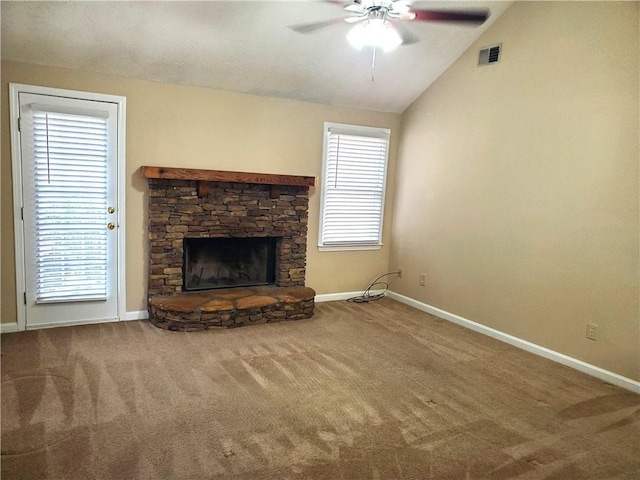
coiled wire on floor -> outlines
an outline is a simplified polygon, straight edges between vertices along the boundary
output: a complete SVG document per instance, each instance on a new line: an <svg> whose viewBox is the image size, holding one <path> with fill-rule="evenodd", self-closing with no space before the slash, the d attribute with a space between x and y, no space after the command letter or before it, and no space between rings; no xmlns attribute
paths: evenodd
<svg viewBox="0 0 640 480"><path fill-rule="evenodd" d="M384 298L389 288L389 283L379 280L385 277L391 275L399 275L401 271L396 271L383 274L376 278L365 290L361 295L355 296L347 299L347 302L356 303L366 303ZM371 290L380 290L373 288L377 286L383 286L382 291L374 294Z"/></svg>

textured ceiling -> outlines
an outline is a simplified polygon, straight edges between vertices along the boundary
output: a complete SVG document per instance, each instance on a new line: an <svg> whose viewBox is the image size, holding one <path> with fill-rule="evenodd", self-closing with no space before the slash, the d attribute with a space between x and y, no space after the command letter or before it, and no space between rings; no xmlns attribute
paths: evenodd
<svg viewBox="0 0 640 480"><path fill-rule="evenodd" d="M376 52L375 77L372 82L372 49L354 50L345 39L350 25L334 25L312 34L302 35L289 29L288 25L346 16L339 5L326 2L293 1L125 2L1 2L1 51L2 59L92 71L161 82L195 85L260 95L288 98L326 104L400 113L455 61L483 31L509 7L512 2L489 1L451 2L414 2L413 7L448 9L489 9L492 17L480 27L435 23L406 22L407 28L422 41L387 53Z"/></svg>

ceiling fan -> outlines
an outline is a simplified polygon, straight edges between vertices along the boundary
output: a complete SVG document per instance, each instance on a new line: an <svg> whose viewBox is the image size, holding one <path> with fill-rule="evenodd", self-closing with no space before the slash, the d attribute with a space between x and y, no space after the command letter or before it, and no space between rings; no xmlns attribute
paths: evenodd
<svg viewBox="0 0 640 480"><path fill-rule="evenodd" d="M421 40L401 24L407 21L443 22L478 26L485 22L491 14L486 10L463 11L459 10L440 10L413 8L410 0L355 0L351 1L325 0L324 1L344 6L345 11L352 13L350 16L288 26L291 29L302 34L308 34L329 26L346 23L355 25L346 37L352 45L359 49L366 45L390 50L400 45L410 45Z"/></svg>

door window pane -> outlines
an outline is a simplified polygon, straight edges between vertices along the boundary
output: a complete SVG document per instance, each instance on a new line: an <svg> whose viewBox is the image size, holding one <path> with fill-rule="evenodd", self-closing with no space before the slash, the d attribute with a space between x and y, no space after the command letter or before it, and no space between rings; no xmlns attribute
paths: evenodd
<svg viewBox="0 0 640 480"><path fill-rule="evenodd" d="M35 197L35 225L36 303L107 299L107 118L35 110L30 117L32 123L33 173L33 190Z"/></svg>

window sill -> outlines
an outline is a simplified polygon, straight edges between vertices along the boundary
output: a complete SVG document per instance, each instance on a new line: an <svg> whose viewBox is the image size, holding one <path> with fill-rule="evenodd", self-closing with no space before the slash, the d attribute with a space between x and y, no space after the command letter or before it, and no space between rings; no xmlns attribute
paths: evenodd
<svg viewBox="0 0 640 480"><path fill-rule="evenodd" d="M318 250L322 252L323 251L353 251L374 250L378 250L382 248L382 244L369 244L353 245L346 244L342 245L318 245Z"/></svg>

